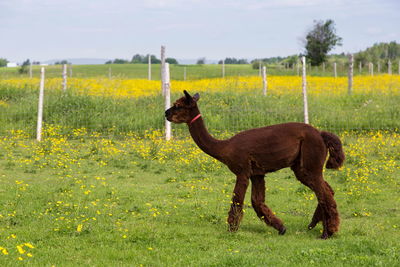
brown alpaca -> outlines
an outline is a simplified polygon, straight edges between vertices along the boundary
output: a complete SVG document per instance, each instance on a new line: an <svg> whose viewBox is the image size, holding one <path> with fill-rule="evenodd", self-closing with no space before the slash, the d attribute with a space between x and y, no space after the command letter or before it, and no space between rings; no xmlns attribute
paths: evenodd
<svg viewBox="0 0 400 267"><path fill-rule="evenodd" d="M313 190L317 196L318 204L308 228L313 229L320 220L323 224L323 233L321 238L326 239L338 231L340 221L334 196L334 192L328 183L323 178L323 167L329 150L329 156L326 168L338 169L342 165L345 158L340 139L334 134L318 130L307 124L301 123L286 123L248 130L241 132L227 140L217 140L208 133L197 105L199 94L195 94L192 98L185 90L185 96L177 100L170 109L165 112L166 119L175 123L187 123L192 137L196 144L206 153L224 163L237 177L228 218L229 231L237 231L243 215L242 209L245 195L250 179L252 183L251 203L256 213L268 225L272 226L282 235L287 231L280 219L276 217L269 207L265 203L265 183L264 178L265 174L289 167L293 170L298 180Z"/></svg>

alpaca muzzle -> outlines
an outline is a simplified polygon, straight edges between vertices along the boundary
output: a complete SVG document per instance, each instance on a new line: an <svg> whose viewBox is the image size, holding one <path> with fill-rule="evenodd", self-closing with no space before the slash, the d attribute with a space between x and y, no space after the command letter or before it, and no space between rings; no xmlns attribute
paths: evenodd
<svg viewBox="0 0 400 267"><path fill-rule="evenodd" d="M165 111L165 118L169 121L171 121L172 113L170 109L169 109Z"/></svg>

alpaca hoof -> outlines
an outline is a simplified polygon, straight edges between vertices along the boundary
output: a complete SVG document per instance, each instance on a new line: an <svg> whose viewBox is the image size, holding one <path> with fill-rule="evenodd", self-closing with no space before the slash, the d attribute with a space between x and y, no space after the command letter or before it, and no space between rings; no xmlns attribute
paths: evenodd
<svg viewBox="0 0 400 267"><path fill-rule="evenodd" d="M329 238L329 236L325 233L323 233L320 238L320 239L325 240Z"/></svg>
<svg viewBox="0 0 400 267"><path fill-rule="evenodd" d="M326 240L332 236L333 234L334 233L329 233L326 231L324 231L320 238L321 239Z"/></svg>
<svg viewBox="0 0 400 267"><path fill-rule="evenodd" d="M237 225L229 225L228 230L230 232L236 232L238 230L239 226Z"/></svg>
<svg viewBox="0 0 400 267"><path fill-rule="evenodd" d="M279 235L284 235L286 232L286 228L284 227L280 230L279 231Z"/></svg>

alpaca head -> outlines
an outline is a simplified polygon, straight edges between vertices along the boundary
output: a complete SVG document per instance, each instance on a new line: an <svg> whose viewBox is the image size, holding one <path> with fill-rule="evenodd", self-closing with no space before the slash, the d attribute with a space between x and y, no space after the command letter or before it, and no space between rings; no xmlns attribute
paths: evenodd
<svg viewBox="0 0 400 267"><path fill-rule="evenodd" d="M200 97L198 93L197 93L192 97L185 89L184 92L185 96L184 96L180 98L176 101L175 102L172 107L165 111L165 116L168 121L176 123L190 123L190 122L193 118L199 114L199 111L197 105L197 101L198 101Z"/></svg>

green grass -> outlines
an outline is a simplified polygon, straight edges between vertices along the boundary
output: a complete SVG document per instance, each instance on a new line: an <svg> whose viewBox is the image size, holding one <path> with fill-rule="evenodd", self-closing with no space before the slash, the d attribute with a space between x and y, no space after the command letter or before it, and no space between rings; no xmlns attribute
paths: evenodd
<svg viewBox="0 0 400 267"><path fill-rule="evenodd" d="M174 126L174 134L180 137L164 143L162 135L164 109L161 96L132 99L117 99L83 96L53 92L46 95L44 120L46 125L43 142L34 142L37 106L37 90L26 88L19 90L0 88L0 159L0 266L14 266L20 264L31 266L257 266L396 266L400 262L399 229L400 171L399 96L372 94L345 96L309 97L310 120L313 125L341 134L347 158L345 166L341 171L325 171L325 177L335 190L342 222L340 232L328 241L319 240L321 225L310 231L306 229L317 203L312 192L297 181L288 169L267 175L267 203L285 223L288 230L284 236L279 236L275 230L266 226L257 218L250 205L249 192L246 197L246 213L240 229L236 234L227 232L226 219L235 178L226 168L198 150L187 136L187 125ZM247 94L221 94L202 93L199 105L208 127L213 134L228 136L240 130L288 121L302 121L302 96L266 96ZM31 243L34 247L23 246L23 253L16 247Z"/></svg>
<svg viewBox="0 0 400 267"><path fill-rule="evenodd" d="M164 129L164 104L161 96L156 96L126 99L121 98L117 99L69 94L47 91L44 102L44 123L59 125L72 129L84 127L92 131L97 131L106 136L112 128L113 134L126 133L131 131L141 134L148 129ZM264 96L250 93L202 93L199 105L210 131L218 133L227 131L234 132L251 128L292 121L303 121L303 107L301 95ZM355 94L351 96L309 96L309 115L311 124L323 129L335 131L352 130L392 129L400 129L399 112L400 95ZM0 100L5 101L8 105L0 105L0 134L12 129L22 129L28 131L33 137L36 131L37 97L38 91L27 88L20 89L0 88ZM184 130L184 126L178 125L173 127L177 135ZM172 94L171 100L179 98L180 94Z"/></svg>
<svg viewBox="0 0 400 267"><path fill-rule="evenodd" d="M190 152L195 146L190 140L179 147L176 140L167 144L157 138L134 140L128 137L122 141L62 135L50 129L43 143L39 143L14 135L0 140L0 232L0 246L7 249L9 255L0 255L0 266L12 266L22 263L31 266L216 266L374 266L397 266L400 260L399 231L399 156L398 135L346 135L343 139L348 160L343 171L326 171L325 176L336 192L336 198L341 216L341 230L330 240L319 240L321 225L310 231L306 229L316 205L311 192L297 181L288 169L267 175L267 203L285 223L288 230L284 236L279 236L275 230L263 224L256 216L250 205L249 191L245 201L245 215L238 233L227 232L226 218L235 178L225 167L202 154L191 157ZM166 160L160 161L159 156L164 146L172 148ZM28 242L36 248L25 248L25 254L18 253L16 246ZM125 152L114 153L109 148L116 148ZM191 160L190 164L185 164L181 157Z"/></svg>
<svg viewBox="0 0 400 267"><path fill-rule="evenodd" d="M72 65L72 77L81 78L95 78L100 77L109 78L111 67L111 76L115 78L144 79L148 79L148 64L104 64L102 65ZM222 77L222 66L217 64L208 64L206 65L170 65L171 80L184 80L184 68L186 68L186 80ZM253 68L249 63L248 65L225 65L225 76L244 76L259 75L259 70ZM284 67L276 65L267 65L267 75L297 75L297 68L291 69L285 69ZM5 79L10 78L29 77L29 74L18 74L18 68L0 68L0 78ZM307 69L307 74L315 76L334 76L333 71L331 67L323 71L321 67L314 67ZM46 78L62 77L62 65L51 65L46 67ZM152 80L160 80L160 64L152 64ZM343 66L338 66L338 76L347 76L347 67ZM33 66L33 77L40 77L40 66ZM353 74L358 75L359 73L356 69ZM368 74L365 69L362 74ZM68 69L68 76L70 76L70 72Z"/></svg>

